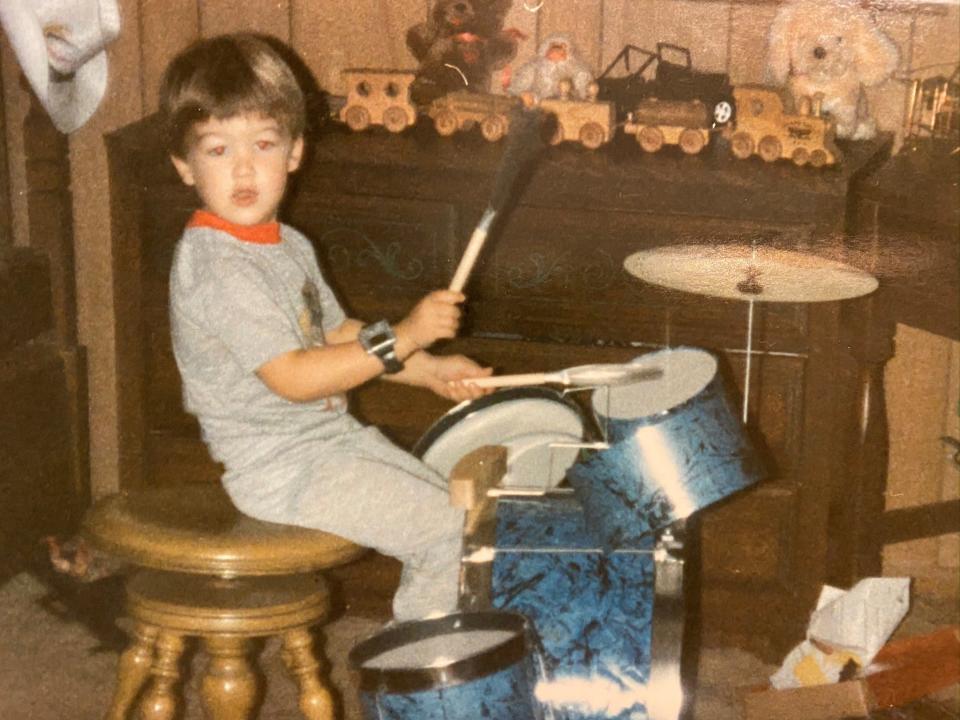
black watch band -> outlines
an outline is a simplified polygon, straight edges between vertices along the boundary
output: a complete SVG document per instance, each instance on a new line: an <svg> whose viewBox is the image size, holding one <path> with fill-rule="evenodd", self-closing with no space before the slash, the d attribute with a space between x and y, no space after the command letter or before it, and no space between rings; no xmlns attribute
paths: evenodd
<svg viewBox="0 0 960 720"><path fill-rule="evenodd" d="M395 348L396 342L396 337L391 327L387 321L381 320L364 326L359 332L358 340L366 352L380 359L384 366L384 373L393 374L402 371L405 365L397 357Z"/></svg>

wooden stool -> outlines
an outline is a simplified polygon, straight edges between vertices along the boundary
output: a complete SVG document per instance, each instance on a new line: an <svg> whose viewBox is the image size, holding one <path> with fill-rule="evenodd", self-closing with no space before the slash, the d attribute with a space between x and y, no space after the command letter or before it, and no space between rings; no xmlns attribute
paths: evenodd
<svg viewBox="0 0 960 720"><path fill-rule="evenodd" d="M258 684L247 657L248 638L281 635L284 661L300 685L300 709L307 720L333 720L331 695L318 676L319 663L312 649L308 627L323 619L329 608L327 585L317 571L343 564L365 551L341 537L317 531L254 520L238 512L220 486L201 485L145 490L111 496L97 503L84 518L83 533L94 546L138 567L127 581L127 610L135 622L132 642L119 661L117 686L107 720L125 720L136 702L144 720L171 720L179 709L175 689L180 679L178 668L186 637L199 636L211 658L202 686L202 697L207 714L215 720L239 720L249 717L258 697Z"/></svg>

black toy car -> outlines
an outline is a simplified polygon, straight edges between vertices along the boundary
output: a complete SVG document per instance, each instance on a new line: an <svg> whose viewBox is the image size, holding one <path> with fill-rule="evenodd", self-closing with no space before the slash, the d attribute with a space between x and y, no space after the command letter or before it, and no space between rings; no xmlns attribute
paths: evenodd
<svg viewBox="0 0 960 720"><path fill-rule="evenodd" d="M726 73L703 72L693 69L689 49L668 43L658 43L655 52L627 44L602 73L597 78L599 89L598 99L610 101L615 104L618 121L622 121L633 111L640 100L654 97L665 100L701 100L709 110L712 128L720 128L732 122L735 114L732 86ZM642 62L631 71L631 60L636 56L640 56ZM646 78L645 73L656 62L653 78ZM664 55L679 56L678 61L667 59ZM625 73L614 76L621 64Z"/></svg>

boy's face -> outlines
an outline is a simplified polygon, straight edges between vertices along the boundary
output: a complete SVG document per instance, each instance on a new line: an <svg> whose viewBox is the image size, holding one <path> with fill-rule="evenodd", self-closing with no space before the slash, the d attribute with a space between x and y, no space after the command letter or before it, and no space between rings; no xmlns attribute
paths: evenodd
<svg viewBox="0 0 960 720"><path fill-rule="evenodd" d="M276 121L258 114L244 114L221 120L211 118L194 126L189 141L189 150L185 158L171 157L176 168L185 184L195 186L205 209L234 224L251 225L275 221L286 185L287 175L299 166L303 149L303 137L291 139Z"/></svg>

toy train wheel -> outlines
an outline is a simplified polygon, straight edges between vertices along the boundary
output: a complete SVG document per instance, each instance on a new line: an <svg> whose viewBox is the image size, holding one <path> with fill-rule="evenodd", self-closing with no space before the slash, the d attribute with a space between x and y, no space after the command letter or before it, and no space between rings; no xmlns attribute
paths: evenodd
<svg viewBox="0 0 960 720"><path fill-rule="evenodd" d="M817 168L822 167L827 164L828 158L827 154L824 150L818 149L810 152L810 163L812 166Z"/></svg>
<svg viewBox="0 0 960 720"><path fill-rule="evenodd" d="M637 139L640 146L645 152L653 153L659 151L663 145L664 139L663 133L657 127L648 126L644 126L637 132Z"/></svg>
<svg viewBox="0 0 960 720"><path fill-rule="evenodd" d="M495 142L501 139L507 131L507 119L501 115L492 115L484 118L481 122L480 130L482 135L488 142Z"/></svg>
<svg viewBox="0 0 960 720"><path fill-rule="evenodd" d="M383 125L389 132L398 133L405 129L410 124L407 112L402 108L398 106L392 106L383 111Z"/></svg>
<svg viewBox="0 0 960 720"><path fill-rule="evenodd" d="M371 119L369 111L363 107L358 105L354 105L347 108L344 113L344 120L350 129L358 132L366 129L370 125Z"/></svg>
<svg viewBox="0 0 960 720"><path fill-rule="evenodd" d="M579 135L579 139L582 145L590 150L599 148L603 143L605 139L605 133L601 125L595 122L587 122L581 129Z"/></svg>
<svg viewBox="0 0 960 720"><path fill-rule="evenodd" d="M796 148L791 156L792 162L798 166L804 166L810 159L810 154L806 148Z"/></svg>
<svg viewBox="0 0 960 720"><path fill-rule="evenodd" d="M447 109L438 111L434 118L434 125L436 132L440 135L445 137L454 134L458 127L458 120L456 114L452 111Z"/></svg>
<svg viewBox="0 0 960 720"><path fill-rule="evenodd" d="M764 136L759 142L757 148L757 152L762 159L767 162L773 162L781 157L782 150L782 146L779 140L772 136Z"/></svg>
<svg viewBox="0 0 960 720"><path fill-rule="evenodd" d="M705 142L701 133L695 130L689 128L682 131L679 138L679 144L682 151L689 155L693 155L697 154L703 149Z"/></svg>
<svg viewBox="0 0 960 720"><path fill-rule="evenodd" d="M736 132L731 139L731 151L736 158L741 159L747 159L753 154L754 148L754 142L751 136L745 132Z"/></svg>

